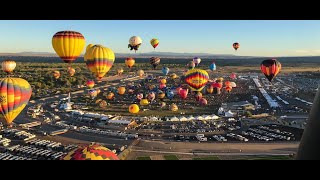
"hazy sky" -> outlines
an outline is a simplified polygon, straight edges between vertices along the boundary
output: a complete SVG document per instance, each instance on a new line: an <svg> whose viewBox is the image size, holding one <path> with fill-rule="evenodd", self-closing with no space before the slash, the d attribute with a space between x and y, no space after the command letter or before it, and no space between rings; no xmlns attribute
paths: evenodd
<svg viewBox="0 0 320 180"><path fill-rule="evenodd" d="M57 21L49 20L24 21L10 20L0 20L0 52L23 52L27 51L44 52L54 52L51 43L52 36L58 31L65 30L72 30L81 32L86 39L86 43L101 44L112 49L115 53L127 53L131 52L127 47L129 38L134 35L140 36L143 42L138 52L149 52L153 50L149 42L154 37L159 39L160 43L156 51L163 52L178 52L223 54L274 56L291 56L320 55L320 20L310 21L293 21L295 20L284 21L248 20L250 21L236 20L160 20L99 20L95 21L89 20L61 20ZM240 48L236 53L232 47L233 42L240 42Z"/></svg>

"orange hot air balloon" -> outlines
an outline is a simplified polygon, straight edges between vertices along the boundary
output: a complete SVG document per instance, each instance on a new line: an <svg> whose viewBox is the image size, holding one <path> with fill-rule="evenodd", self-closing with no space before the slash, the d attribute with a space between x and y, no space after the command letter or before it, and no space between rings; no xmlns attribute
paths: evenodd
<svg viewBox="0 0 320 180"><path fill-rule="evenodd" d="M29 101L32 91L30 84L25 80L21 78L12 78L8 77L10 78L4 78L0 79L0 119L6 123L7 125L11 125L11 124L14 120L20 113L25 107Z"/></svg>
<svg viewBox="0 0 320 180"><path fill-rule="evenodd" d="M119 87L118 89L118 93L119 95L123 95L125 93L126 89L125 87Z"/></svg>
<svg viewBox="0 0 320 180"><path fill-rule="evenodd" d="M85 40L84 36L80 33L75 31L59 31L53 36L52 40L52 44L53 48L57 54L65 63L69 63L69 64L76 60L83 50L85 45Z"/></svg>
<svg viewBox="0 0 320 180"><path fill-rule="evenodd" d="M71 67L68 68L68 73L71 77L74 76L75 72L75 69Z"/></svg>
<svg viewBox="0 0 320 180"><path fill-rule="evenodd" d="M88 80L86 83L87 87L91 88L90 89L94 87L95 86L95 82L92 80Z"/></svg>
<svg viewBox="0 0 320 180"><path fill-rule="evenodd" d="M213 92L213 87L211 86L206 89L207 91L207 93L212 94Z"/></svg>
<svg viewBox="0 0 320 180"><path fill-rule="evenodd" d="M4 60L1 65L2 65L2 70L8 74L11 74L15 68L16 66L16 62L12 60Z"/></svg>
<svg viewBox="0 0 320 180"><path fill-rule="evenodd" d="M161 81L161 84L166 84L167 83L166 79L161 79L160 83Z"/></svg>
<svg viewBox="0 0 320 180"><path fill-rule="evenodd" d="M231 82L229 81L225 81L225 86L230 86L231 84Z"/></svg>
<svg viewBox="0 0 320 180"><path fill-rule="evenodd" d="M55 79L59 79L60 75L60 72L59 71L55 71L53 72L53 76Z"/></svg>
<svg viewBox="0 0 320 180"><path fill-rule="evenodd" d="M231 92L232 88L231 86L226 86L225 88L227 92Z"/></svg>
<svg viewBox="0 0 320 180"><path fill-rule="evenodd" d="M133 114L134 114L138 113L140 109L138 105L136 104L131 104L129 107L129 112Z"/></svg>
<svg viewBox="0 0 320 180"><path fill-rule="evenodd" d="M131 58L126 58L125 63L130 69L134 66L135 62L135 59L130 57Z"/></svg>
<svg viewBox="0 0 320 180"><path fill-rule="evenodd" d="M109 100L112 100L114 97L114 93L110 92L111 93L108 93L106 98Z"/></svg>
<svg viewBox="0 0 320 180"><path fill-rule="evenodd" d="M241 45L237 42L234 42L236 43L233 43L233 47L236 51L240 46Z"/></svg>
<svg viewBox="0 0 320 180"><path fill-rule="evenodd" d="M280 71L282 66L281 67L281 63L275 59L270 59L262 61L261 65L260 67L262 72L270 82L275 78Z"/></svg>
<svg viewBox="0 0 320 180"><path fill-rule="evenodd" d="M172 105L171 103L170 110L173 111L178 111L178 106L177 105L173 103Z"/></svg>

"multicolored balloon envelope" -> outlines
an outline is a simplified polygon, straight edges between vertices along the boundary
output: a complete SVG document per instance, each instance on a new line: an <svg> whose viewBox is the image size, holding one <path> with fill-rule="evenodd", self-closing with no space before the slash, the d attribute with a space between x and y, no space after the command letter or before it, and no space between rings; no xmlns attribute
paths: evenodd
<svg viewBox="0 0 320 180"><path fill-rule="evenodd" d="M119 160L119 157L118 159L117 155L107 148L99 145L97 144L92 144L94 145L90 145L83 147L81 147L68 153L63 159L64 160Z"/></svg>
<svg viewBox="0 0 320 180"><path fill-rule="evenodd" d="M209 76L207 72L207 71L200 69L193 69L188 71L185 78L185 82L188 84L192 91L201 91L205 86L207 84L209 80Z"/></svg>
<svg viewBox="0 0 320 180"><path fill-rule="evenodd" d="M159 40L155 38L153 38L150 42L150 43L154 49L159 45Z"/></svg>
<svg viewBox="0 0 320 180"><path fill-rule="evenodd" d="M151 57L150 59L150 63L153 67L155 69L160 63L161 59L158 57Z"/></svg>
<svg viewBox="0 0 320 180"><path fill-rule="evenodd" d="M87 53L87 57L86 64L89 70L99 79L100 79L106 75L112 67L115 60L115 56L114 52L110 49L101 45L94 45L85 53Z"/></svg>
<svg viewBox="0 0 320 180"><path fill-rule="evenodd" d="M10 125L14 120L26 106L31 96L32 90L30 85L26 80L19 78L4 78L0 79L0 118L8 125Z"/></svg>
<svg viewBox="0 0 320 180"><path fill-rule="evenodd" d="M4 60L1 65L2 66L2 70L8 74L12 73L16 66L16 62L12 60Z"/></svg>
<svg viewBox="0 0 320 180"><path fill-rule="evenodd" d="M260 68L262 72L270 82L275 78L280 71L282 66L281 67L281 63L275 59L270 59L262 61Z"/></svg>
<svg viewBox="0 0 320 180"><path fill-rule="evenodd" d="M201 60L199 57L195 57L194 56L193 61L195 64L195 66L198 66L200 64Z"/></svg>
<svg viewBox="0 0 320 180"><path fill-rule="evenodd" d="M141 45L142 43L142 39L138 36L132 36L129 40L128 48L130 48L130 50L133 50L137 51Z"/></svg>
<svg viewBox="0 0 320 180"><path fill-rule="evenodd" d="M240 46L241 45L237 42L234 42L236 43L233 43L233 47L236 51Z"/></svg>
<svg viewBox="0 0 320 180"><path fill-rule="evenodd" d="M84 36L80 33L75 31L60 31L55 34L52 39L52 44L53 48L59 57L66 63L71 63L76 60L83 50L85 45L85 40Z"/></svg>
<svg viewBox="0 0 320 180"><path fill-rule="evenodd" d="M95 82L92 80L87 80L86 84L88 88L89 86L90 90L92 88L95 86Z"/></svg>
<svg viewBox="0 0 320 180"><path fill-rule="evenodd" d="M74 76L75 72L76 72L74 68L70 67L68 67L68 73L71 77Z"/></svg>

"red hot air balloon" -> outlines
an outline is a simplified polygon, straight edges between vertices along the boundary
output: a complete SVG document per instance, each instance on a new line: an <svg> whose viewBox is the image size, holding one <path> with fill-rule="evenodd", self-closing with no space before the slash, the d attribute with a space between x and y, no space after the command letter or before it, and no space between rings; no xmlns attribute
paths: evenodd
<svg viewBox="0 0 320 180"><path fill-rule="evenodd" d="M275 78L280 71L282 66L281 67L281 63L275 59L270 59L262 61L261 65L260 67L262 72L270 82Z"/></svg>
<svg viewBox="0 0 320 180"><path fill-rule="evenodd" d="M181 89L179 95L182 99L186 99L188 94L188 89Z"/></svg>

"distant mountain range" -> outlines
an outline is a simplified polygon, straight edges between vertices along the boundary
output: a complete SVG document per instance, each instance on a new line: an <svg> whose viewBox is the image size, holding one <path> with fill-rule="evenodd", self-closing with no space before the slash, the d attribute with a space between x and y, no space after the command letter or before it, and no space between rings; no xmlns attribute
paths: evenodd
<svg viewBox="0 0 320 180"><path fill-rule="evenodd" d="M115 55L120 58L127 57L131 57L133 56L139 58L148 58L154 56L165 58L191 58L195 57L206 58L220 58L227 59L242 58L254 58L254 56L238 56L231 54L220 54L200 53L186 53L166 52L152 52L142 53L136 52L138 53L131 52L133 53L116 53ZM0 56L29 56L48 57L56 57L58 56L54 53L46 52L21 52L17 53L0 53ZM83 55L84 54L80 55L83 56Z"/></svg>

